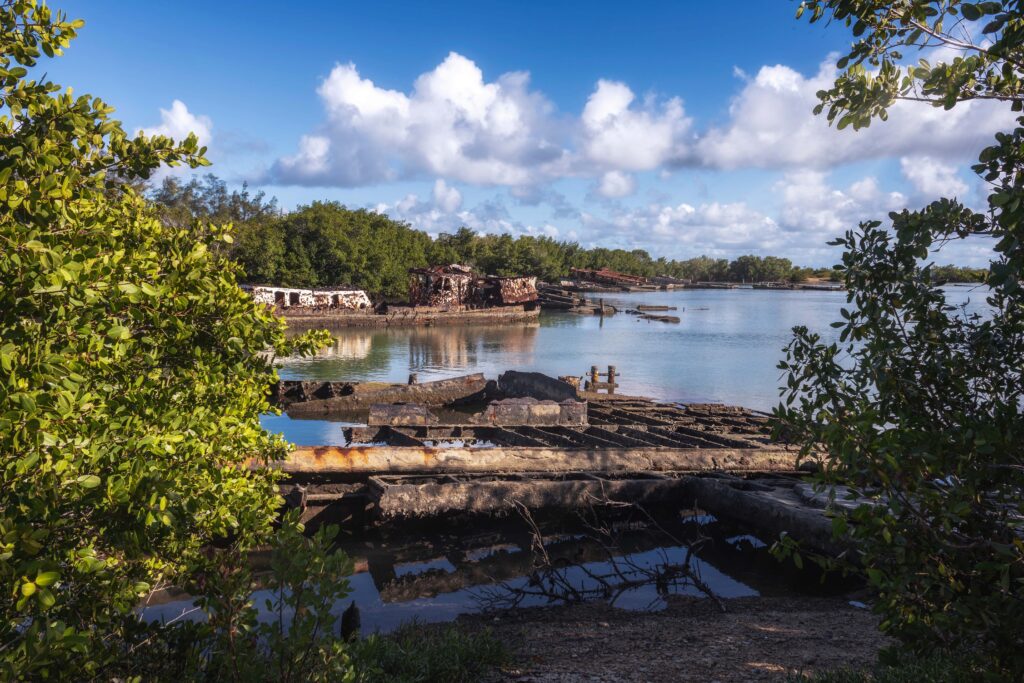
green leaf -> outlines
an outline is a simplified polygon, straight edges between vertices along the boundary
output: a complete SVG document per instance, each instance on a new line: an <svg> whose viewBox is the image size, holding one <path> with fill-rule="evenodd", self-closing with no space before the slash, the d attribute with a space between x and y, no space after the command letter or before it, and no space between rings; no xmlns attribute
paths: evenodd
<svg viewBox="0 0 1024 683"><path fill-rule="evenodd" d="M60 577L59 572L53 571L42 572L37 575L34 583L41 587L46 587L51 585L57 581Z"/></svg>
<svg viewBox="0 0 1024 683"><path fill-rule="evenodd" d="M969 3L965 3L960 6L960 9L965 19L971 21L975 21L981 18L982 14L976 5Z"/></svg>
<svg viewBox="0 0 1024 683"><path fill-rule="evenodd" d="M91 489L95 488L101 484L101 480L99 476L95 475L83 475L77 478L76 483L80 486L87 489Z"/></svg>
<svg viewBox="0 0 1024 683"><path fill-rule="evenodd" d="M115 340L122 340L127 339L130 335L130 330L126 327L118 325L114 325L108 329L107 334L108 337Z"/></svg>

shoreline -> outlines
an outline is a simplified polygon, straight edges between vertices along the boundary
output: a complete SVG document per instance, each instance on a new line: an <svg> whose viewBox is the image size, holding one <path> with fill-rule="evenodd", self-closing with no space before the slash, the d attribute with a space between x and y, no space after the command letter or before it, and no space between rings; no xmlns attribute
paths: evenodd
<svg viewBox="0 0 1024 683"><path fill-rule="evenodd" d="M893 642L878 631L878 618L868 609L852 606L848 597L760 597L723 599L724 613L709 599L668 596L666 609L656 612L632 611L598 603L520 609L512 612L459 616L456 625L474 631L486 629L511 652L512 663L485 681L575 682L582 681L710 681L729 682L785 679L789 675L804 675L840 667L870 668L876 661L878 651Z"/></svg>

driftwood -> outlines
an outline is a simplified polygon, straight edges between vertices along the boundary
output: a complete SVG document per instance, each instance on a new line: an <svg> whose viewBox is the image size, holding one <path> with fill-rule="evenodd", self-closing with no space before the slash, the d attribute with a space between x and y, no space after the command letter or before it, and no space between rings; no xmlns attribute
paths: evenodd
<svg viewBox="0 0 1024 683"><path fill-rule="evenodd" d="M768 486L761 484L750 484L742 480L707 477L692 477L687 480L687 489L681 504L691 504L715 515L748 525L766 535L770 539L776 539L784 532L798 540L803 544L832 556L836 556L849 550L848 544L833 539L831 518L824 509L809 505L794 491L792 486Z"/></svg>
<svg viewBox="0 0 1024 683"><path fill-rule="evenodd" d="M725 606L700 576L693 555L695 543L684 543L664 530L640 505L615 503L596 497L587 512L580 515L586 527L586 536L603 551L604 557L596 562L577 562L570 565L553 560L544 537L527 506L520 504L515 507L531 531L534 566L525 584L502 583L497 588L487 588L480 591L479 599L486 609L512 608L531 598L540 598L552 603L577 603L595 600L604 600L614 603L622 594L642 586L653 585L662 598L674 588L692 586L714 601L723 612ZM672 562L664 548L658 548L660 559L652 564L646 564L621 552L619 539L613 528L603 523L601 514L596 509L610 506L632 510L654 531L662 535L665 546L686 548L682 562Z"/></svg>

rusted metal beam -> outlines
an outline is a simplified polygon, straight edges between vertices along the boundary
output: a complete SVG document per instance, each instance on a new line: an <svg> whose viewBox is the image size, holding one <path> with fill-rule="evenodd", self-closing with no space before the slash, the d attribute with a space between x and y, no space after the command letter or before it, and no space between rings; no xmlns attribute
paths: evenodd
<svg viewBox="0 0 1024 683"><path fill-rule="evenodd" d="M402 446L360 447L321 446L296 448L287 459L273 465L287 473L366 475L392 473L570 472L575 471L608 472L668 471L691 472L717 470L743 472L794 471L797 464L797 450L785 447L735 448L579 448L570 443L568 447L439 448ZM525 435L540 440L566 438L526 428Z"/></svg>

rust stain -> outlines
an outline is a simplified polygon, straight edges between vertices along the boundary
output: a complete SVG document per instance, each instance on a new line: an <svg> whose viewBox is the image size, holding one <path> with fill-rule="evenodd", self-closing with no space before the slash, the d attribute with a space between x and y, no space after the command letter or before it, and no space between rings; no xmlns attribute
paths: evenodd
<svg viewBox="0 0 1024 683"><path fill-rule="evenodd" d="M285 461L285 465L305 469L347 469L351 470L366 469L371 461L371 453L379 450L372 447L353 447L316 446L296 448Z"/></svg>

